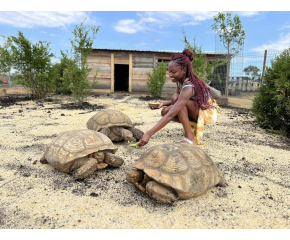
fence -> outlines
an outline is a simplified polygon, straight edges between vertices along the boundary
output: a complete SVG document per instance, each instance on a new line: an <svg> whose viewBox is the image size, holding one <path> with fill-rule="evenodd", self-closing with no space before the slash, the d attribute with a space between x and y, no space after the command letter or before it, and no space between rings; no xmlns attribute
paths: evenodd
<svg viewBox="0 0 290 240"><path fill-rule="evenodd" d="M244 53L243 51L237 56L231 59L230 64L228 87L228 97L246 98L253 99L255 93L262 84L263 70L267 67L271 67L271 60L275 60L273 59L283 51L275 51L251 52ZM226 78L227 70L227 65L225 64L215 69L215 73L221 77L219 82L217 78L212 81L211 85L219 90L225 95Z"/></svg>

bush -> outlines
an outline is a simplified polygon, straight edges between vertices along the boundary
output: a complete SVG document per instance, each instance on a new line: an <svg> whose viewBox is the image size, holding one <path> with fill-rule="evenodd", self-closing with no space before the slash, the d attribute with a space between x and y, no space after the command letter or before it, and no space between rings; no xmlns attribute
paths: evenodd
<svg viewBox="0 0 290 240"><path fill-rule="evenodd" d="M72 94L72 98L71 100L77 105L82 105L82 104L88 95L90 94L92 87L90 83L87 78L88 74L92 70L86 66L84 66L78 67L77 62L72 60L63 73L63 81L64 85L62 86L68 86L68 87ZM94 84L97 81L93 80Z"/></svg>
<svg viewBox="0 0 290 240"><path fill-rule="evenodd" d="M56 93L59 94L71 94L72 92L70 88L70 84L72 84L68 81L65 81L64 76L64 72L70 65L75 64L72 60L68 58L68 57L65 53L61 51L62 56L60 60L60 63L56 63L54 66L57 72L57 78L55 79Z"/></svg>
<svg viewBox="0 0 290 240"><path fill-rule="evenodd" d="M34 43L24 36L22 32L18 31L18 37L11 36L6 38L6 42L4 43L4 47L0 47L0 72L9 72L13 66L16 72L15 82L31 89L32 93L36 99L44 99L47 93L56 91L55 90L54 80L56 72L51 63L51 58L54 57L54 54L50 53L49 43L45 41L41 41Z"/></svg>
<svg viewBox="0 0 290 240"><path fill-rule="evenodd" d="M147 88L150 93L152 97L161 97L162 95L162 91L163 87L166 82L166 74L167 64L166 64L162 61L159 65L158 67L153 67L153 73L147 73L148 79L147 83Z"/></svg>
<svg viewBox="0 0 290 240"><path fill-rule="evenodd" d="M255 96L253 103L252 111L256 116L256 120L259 126L271 132L277 133L286 136L290 137L290 48L285 50L271 62L271 67L267 67L265 72L263 84L259 89Z"/></svg>
<svg viewBox="0 0 290 240"><path fill-rule="evenodd" d="M62 56L65 61L65 65L63 71L63 88L68 89L72 92L72 99L76 105L82 105L84 99L88 96L91 91L93 85L97 83L96 79L97 75L97 72L94 74L92 84L88 79L90 72L91 74L92 69L88 67L87 61L87 57L91 54L92 50L92 46L97 33L99 30L100 26L86 25L84 23L86 19L84 19L81 24L76 26L73 32L74 40L71 40L72 47L71 50L71 56L61 51Z"/></svg>

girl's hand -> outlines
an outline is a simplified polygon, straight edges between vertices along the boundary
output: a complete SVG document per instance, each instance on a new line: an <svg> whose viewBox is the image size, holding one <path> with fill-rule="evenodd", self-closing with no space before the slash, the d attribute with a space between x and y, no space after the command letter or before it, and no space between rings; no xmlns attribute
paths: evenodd
<svg viewBox="0 0 290 240"><path fill-rule="evenodd" d="M158 109L162 107L163 106L164 106L162 102L156 101L153 102L155 103L159 103L159 105L155 104L157 105L153 107L149 107L151 110Z"/></svg>
<svg viewBox="0 0 290 240"><path fill-rule="evenodd" d="M162 101L161 103L160 101L160 103L157 107L156 109L158 109L164 106Z"/></svg>
<svg viewBox="0 0 290 240"><path fill-rule="evenodd" d="M141 147L145 145L149 142L150 136L147 132L141 137L141 139L139 141L139 145L137 146Z"/></svg>

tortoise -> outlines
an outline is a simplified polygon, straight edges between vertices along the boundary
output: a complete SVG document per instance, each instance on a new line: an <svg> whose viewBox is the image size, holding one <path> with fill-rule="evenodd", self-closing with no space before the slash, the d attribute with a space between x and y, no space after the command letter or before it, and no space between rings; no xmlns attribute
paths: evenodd
<svg viewBox="0 0 290 240"><path fill-rule="evenodd" d="M45 164L49 163L57 169L66 173L72 173L74 180L86 178L97 170L105 168L109 165L115 167L121 166L124 162L122 158L114 154L117 151L117 147L113 145L110 139L103 134L92 130L84 129L86 130L76 130L64 132L58 135L47 148L43 156L40 160L40 162Z"/></svg>
<svg viewBox="0 0 290 240"><path fill-rule="evenodd" d="M131 166L134 167L126 172L126 179L129 183L133 183L137 188L159 202L163 203L172 204L179 199L186 199L199 196L213 186L222 186L224 187L228 185L222 173L217 167L209 156L203 150L196 146L184 143L175 143L171 144L164 144L152 147L142 154L140 158Z"/></svg>
<svg viewBox="0 0 290 240"><path fill-rule="evenodd" d="M87 124L87 128L93 130L100 132L104 134L109 137L113 141L120 141L124 140L129 141L135 141L143 136L144 132L134 127L130 119L127 115L120 111L111 109L106 109L100 111L94 115L88 120Z"/></svg>

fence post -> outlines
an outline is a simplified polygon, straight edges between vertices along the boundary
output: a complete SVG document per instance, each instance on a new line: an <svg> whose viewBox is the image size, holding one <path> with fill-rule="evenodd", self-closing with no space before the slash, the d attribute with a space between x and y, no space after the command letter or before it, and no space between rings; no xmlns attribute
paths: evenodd
<svg viewBox="0 0 290 240"><path fill-rule="evenodd" d="M262 85L264 74L266 62L267 54L267 50L265 50L264 57L264 61L262 75L260 83L260 85Z"/></svg>
<svg viewBox="0 0 290 240"><path fill-rule="evenodd" d="M10 70L9 73L9 88L11 88L11 79Z"/></svg>

